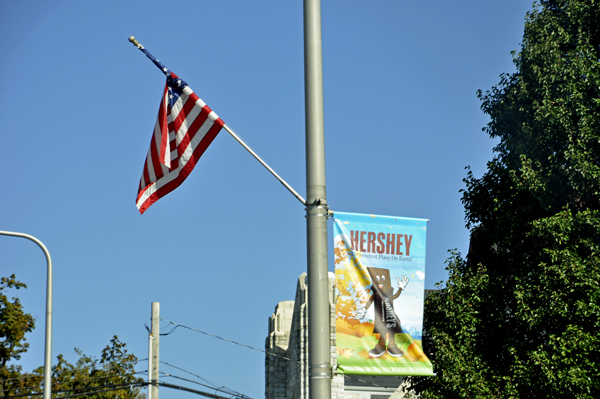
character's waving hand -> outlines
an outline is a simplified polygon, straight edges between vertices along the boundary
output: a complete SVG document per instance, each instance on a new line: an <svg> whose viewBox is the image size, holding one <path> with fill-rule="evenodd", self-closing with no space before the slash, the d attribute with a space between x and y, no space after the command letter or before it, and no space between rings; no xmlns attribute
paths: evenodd
<svg viewBox="0 0 600 399"><path fill-rule="evenodd" d="M397 281L398 281L398 285L400 290L404 290L409 281L407 277L408 276L403 275L402 277L402 281L399 277L396 277Z"/></svg>

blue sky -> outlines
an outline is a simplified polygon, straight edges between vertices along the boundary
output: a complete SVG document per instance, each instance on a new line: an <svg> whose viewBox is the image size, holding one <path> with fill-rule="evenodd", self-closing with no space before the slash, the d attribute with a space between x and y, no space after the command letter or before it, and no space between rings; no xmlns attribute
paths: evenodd
<svg viewBox="0 0 600 399"><path fill-rule="evenodd" d="M164 85L164 75L126 40L132 35L180 77L283 178L305 196L303 33L302 1L111 1L3 2L0 6L0 69L4 83L0 85L2 186L0 198L0 229L33 234L47 245L54 261L54 358L61 353L75 362L75 347L96 356L115 334L141 359L147 358L147 332L152 301L160 302L162 318L258 348L264 348L268 318L279 301L293 299L298 276L306 270L306 229L303 206L223 130L183 185L140 215L135 206L136 191ZM501 73L514 71L510 52L519 48L528 1L334 1L322 3L327 192L331 210L429 219L425 288L447 278L444 262L451 248L467 253L468 238L460 196L467 165L480 177L496 143L480 130L487 122L475 93L495 86ZM264 355L183 328L161 339L161 360L258 399L264 396ZM31 350L19 361L27 372L42 364L44 335L45 258L35 244L20 238L0 237L0 273L15 274L30 287L15 293L37 320L36 332L28 335ZM191 394L163 389L162 396L182 398ZM161 371L188 378L183 372L161 364ZM147 362L141 361L138 370L146 370Z"/></svg>

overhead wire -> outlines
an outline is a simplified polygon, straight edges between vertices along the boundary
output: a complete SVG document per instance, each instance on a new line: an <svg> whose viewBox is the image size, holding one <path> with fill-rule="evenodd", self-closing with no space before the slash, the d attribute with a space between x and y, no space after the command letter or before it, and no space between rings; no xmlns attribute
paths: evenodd
<svg viewBox="0 0 600 399"><path fill-rule="evenodd" d="M174 327L168 334L172 333L177 327L180 327L196 332L231 343L244 347L267 354L267 355L283 359L288 361L295 362L300 365L304 365L305 363L301 361L292 359L277 353L273 353L257 348L231 340L193 328L173 322L169 320L161 318L160 320L165 321L173 325ZM366 381L352 375L344 374L340 374L347 378L352 379L375 387L384 388L389 388L380 385L373 382Z"/></svg>
<svg viewBox="0 0 600 399"><path fill-rule="evenodd" d="M72 380L64 381L67 383L74 383L93 380L98 380L114 378L122 378L131 377L137 374L145 373L148 371L140 371L131 374L125 375L117 375L98 377L94 377ZM2 380L0 382L19 379L32 378L36 377L40 379L40 382L42 382L43 375L36 376L32 375L32 376ZM30 386L18 387L15 389L22 390L39 388L39 384L38 386ZM58 381L52 381L52 384L58 384Z"/></svg>
<svg viewBox="0 0 600 399"><path fill-rule="evenodd" d="M179 326L177 325L173 327L172 328L169 332L165 333L160 333L161 336L166 336L174 332Z"/></svg>
<svg viewBox="0 0 600 399"><path fill-rule="evenodd" d="M219 391L224 389L229 391L229 393L238 395L242 398L252 398L249 396L241 393L231 388L224 386L220 386L212 382L201 376L179 367L164 361L160 360L159 362L189 374L204 381L209 385L205 385L192 380L187 379L173 375L169 373L159 372L167 377L171 377L187 381L212 389ZM140 361L146 361L149 359L145 358L144 359L140 359Z"/></svg>
<svg viewBox="0 0 600 399"><path fill-rule="evenodd" d="M189 371L179 367L163 361L159 362L187 373L196 377L212 385L213 389L217 388L219 389L224 388L230 391L240 395L243 397L249 398L250 397L239 392L225 386L220 387L212 382L200 376ZM185 380L184 378L171 375L175 378L177 378ZM186 381L188 381L199 384L199 383L194 381L188 380Z"/></svg>
<svg viewBox="0 0 600 399"><path fill-rule="evenodd" d="M244 398L253 399L248 396L229 388L225 387L211 386L197 382L192 380L177 376L167 373L161 372L165 377L169 377L178 379L192 383L211 389L215 390L215 392L222 392L230 395L239 397Z"/></svg>
<svg viewBox="0 0 600 399"><path fill-rule="evenodd" d="M250 398L250 397L232 389L224 386L219 387L219 386L196 374L184 369L166 362L160 360L160 362L185 372L198 378L206 382L211 385L210 389L214 389L218 391L225 389L236 395L241 395L242 398ZM160 335L164 336L168 335L172 333L179 327L181 327L200 332L206 335L212 336L229 342L265 353L265 351L232 341L227 339L203 332L199 330L192 329L191 327L180 325L171 321L161 318L160 321L165 321L174 326L169 332L165 333L161 333ZM194 381L188 380L181 377L170 375L170 376L198 384L202 386L209 387Z"/></svg>
<svg viewBox="0 0 600 399"><path fill-rule="evenodd" d="M149 385L151 383L145 382L139 382L141 383L119 384L115 384L98 387L93 387L72 389L52 391L52 395L59 393L65 393L79 391L77 394L61 396L55 396L54 399L65 399L84 396L88 396L106 392ZM186 387L160 382L154 382L155 385L182 390L208 397L215 399L230 399L231 397L244 398L248 398L245 396L234 395L230 394L230 398L192 389ZM19 398L29 396L39 396L43 395L43 392L34 392L32 393L20 394L3 396L3 399Z"/></svg>
<svg viewBox="0 0 600 399"><path fill-rule="evenodd" d="M232 395L228 398L218 395L214 394L210 394L206 392L199 391L186 387L179 386L177 385L159 382L158 385L161 386L182 390L193 393L208 397L215 399L231 399L229 398L234 397L237 395Z"/></svg>
<svg viewBox="0 0 600 399"><path fill-rule="evenodd" d="M32 386L32 385L20 387L16 387L15 390L20 390L35 389L39 388L39 383L38 385ZM40 379L40 383L42 382L43 378L43 376L35 376ZM12 378L14 379L9 379L12 380L21 379L19 378ZM33 377L24 377L27 378L35 378ZM0 380L1 381L10 381L8 380Z"/></svg>
<svg viewBox="0 0 600 399"><path fill-rule="evenodd" d="M64 399L77 397L93 395L106 392L118 390L122 390L125 388L109 388L107 389L100 390L78 394L77 394L65 396L58 396L53 399ZM141 386L143 385L139 385L137 386Z"/></svg>
<svg viewBox="0 0 600 399"><path fill-rule="evenodd" d="M39 376L31 374L31 375L24 376L20 377L17 377L5 379L0 379L0 382L3 382L15 380L25 379L38 377L42 377L44 376Z"/></svg>
<svg viewBox="0 0 600 399"><path fill-rule="evenodd" d="M139 371L130 374L122 375L116 375L99 377L95 377L85 378L74 380L69 380L68 382L72 383L73 382L78 382L92 380L97 380L113 378L122 378L131 377L137 374L141 374L147 372L145 371Z"/></svg>
<svg viewBox="0 0 600 399"><path fill-rule="evenodd" d="M162 361L159 362L162 363L174 368L178 369L196 377L210 384L215 387L218 385L212 382L198 375L188 371L184 369L166 362Z"/></svg>
<svg viewBox="0 0 600 399"><path fill-rule="evenodd" d="M161 318L160 320L165 321L172 324L176 326L173 330L177 327L181 327L193 331L215 338L244 347L257 351L261 352L270 356L277 357L290 361L294 361L300 364L304 363L284 356L280 354L268 352L262 349L256 348L249 345L239 343L235 341L212 334L183 325Z"/></svg>
<svg viewBox="0 0 600 399"><path fill-rule="evenodd" d="M80 391L87 391L99 388L113 388L109 390L120 390L125 389L128 387L132 387L143 386L149 384L146 382L141 382L137 383L113 384L101 386L89 387L75 388L71 389L57 390L52 391L52 394L61 393ZM3 396L3 399L30 396L38 396L43 395L43 392L34 392L30 393L26 393L22 394L10 395ZM54 398L65 398L68 396L58 396ZM99 390L101 391L86 394L94 394L99 392L103 392L105 390ZM86 396L85 395L74 395L77 396Z"/></svg>
<svg viewBox="0 0 600 399"><path fill-rule="evenodd" d="M187 373L204 381L209 384L211 389L219 389L224 388L242 396L242 397L251 398L246 395L225 386L220 386L206 379L201 376L179 367L164 361L160 360L159 362ZM167 376L177 378L183 379L182 377L178 377L170 374L161 372L163 374L167 374ZM149 359L145 358L144 359L140 359L140 361L146 361ZM197 383L196 381L189 380L190 382ZM148 371L144 371L144 373L146 372Z"/></svg>

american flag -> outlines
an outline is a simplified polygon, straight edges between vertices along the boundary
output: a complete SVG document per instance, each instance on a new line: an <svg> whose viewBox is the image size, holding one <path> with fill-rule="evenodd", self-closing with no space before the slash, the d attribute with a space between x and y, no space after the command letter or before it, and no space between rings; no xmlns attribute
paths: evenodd
<svg viewBox="0 0 600 399"><path fill-rule="evenodd" d="M167 76L167 80L161 101L157 119L149 150L146 158L140 182L136 204L141 214L149 207L160 198L177 188L189 175L202 155L225 124L188 86L186 82L170 71L148 52L142 49L151 60L162 69Z"/></svg>

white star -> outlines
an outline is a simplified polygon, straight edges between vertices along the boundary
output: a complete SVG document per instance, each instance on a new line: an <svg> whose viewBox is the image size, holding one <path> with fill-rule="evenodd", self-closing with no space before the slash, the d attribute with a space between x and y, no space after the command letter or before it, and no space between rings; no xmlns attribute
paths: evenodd
<svg viewBox="0 0 600 399"><path fill-rule="evenodd" d="M168 70L166 67L162 69L164 70L163 71L166 73Z"/></svg>
<svg viewBox="0 0 600 399"><path fill-rule="evenodd" d="M178 79L176 82L178 86L181 86L181 79Z"/></svg>

